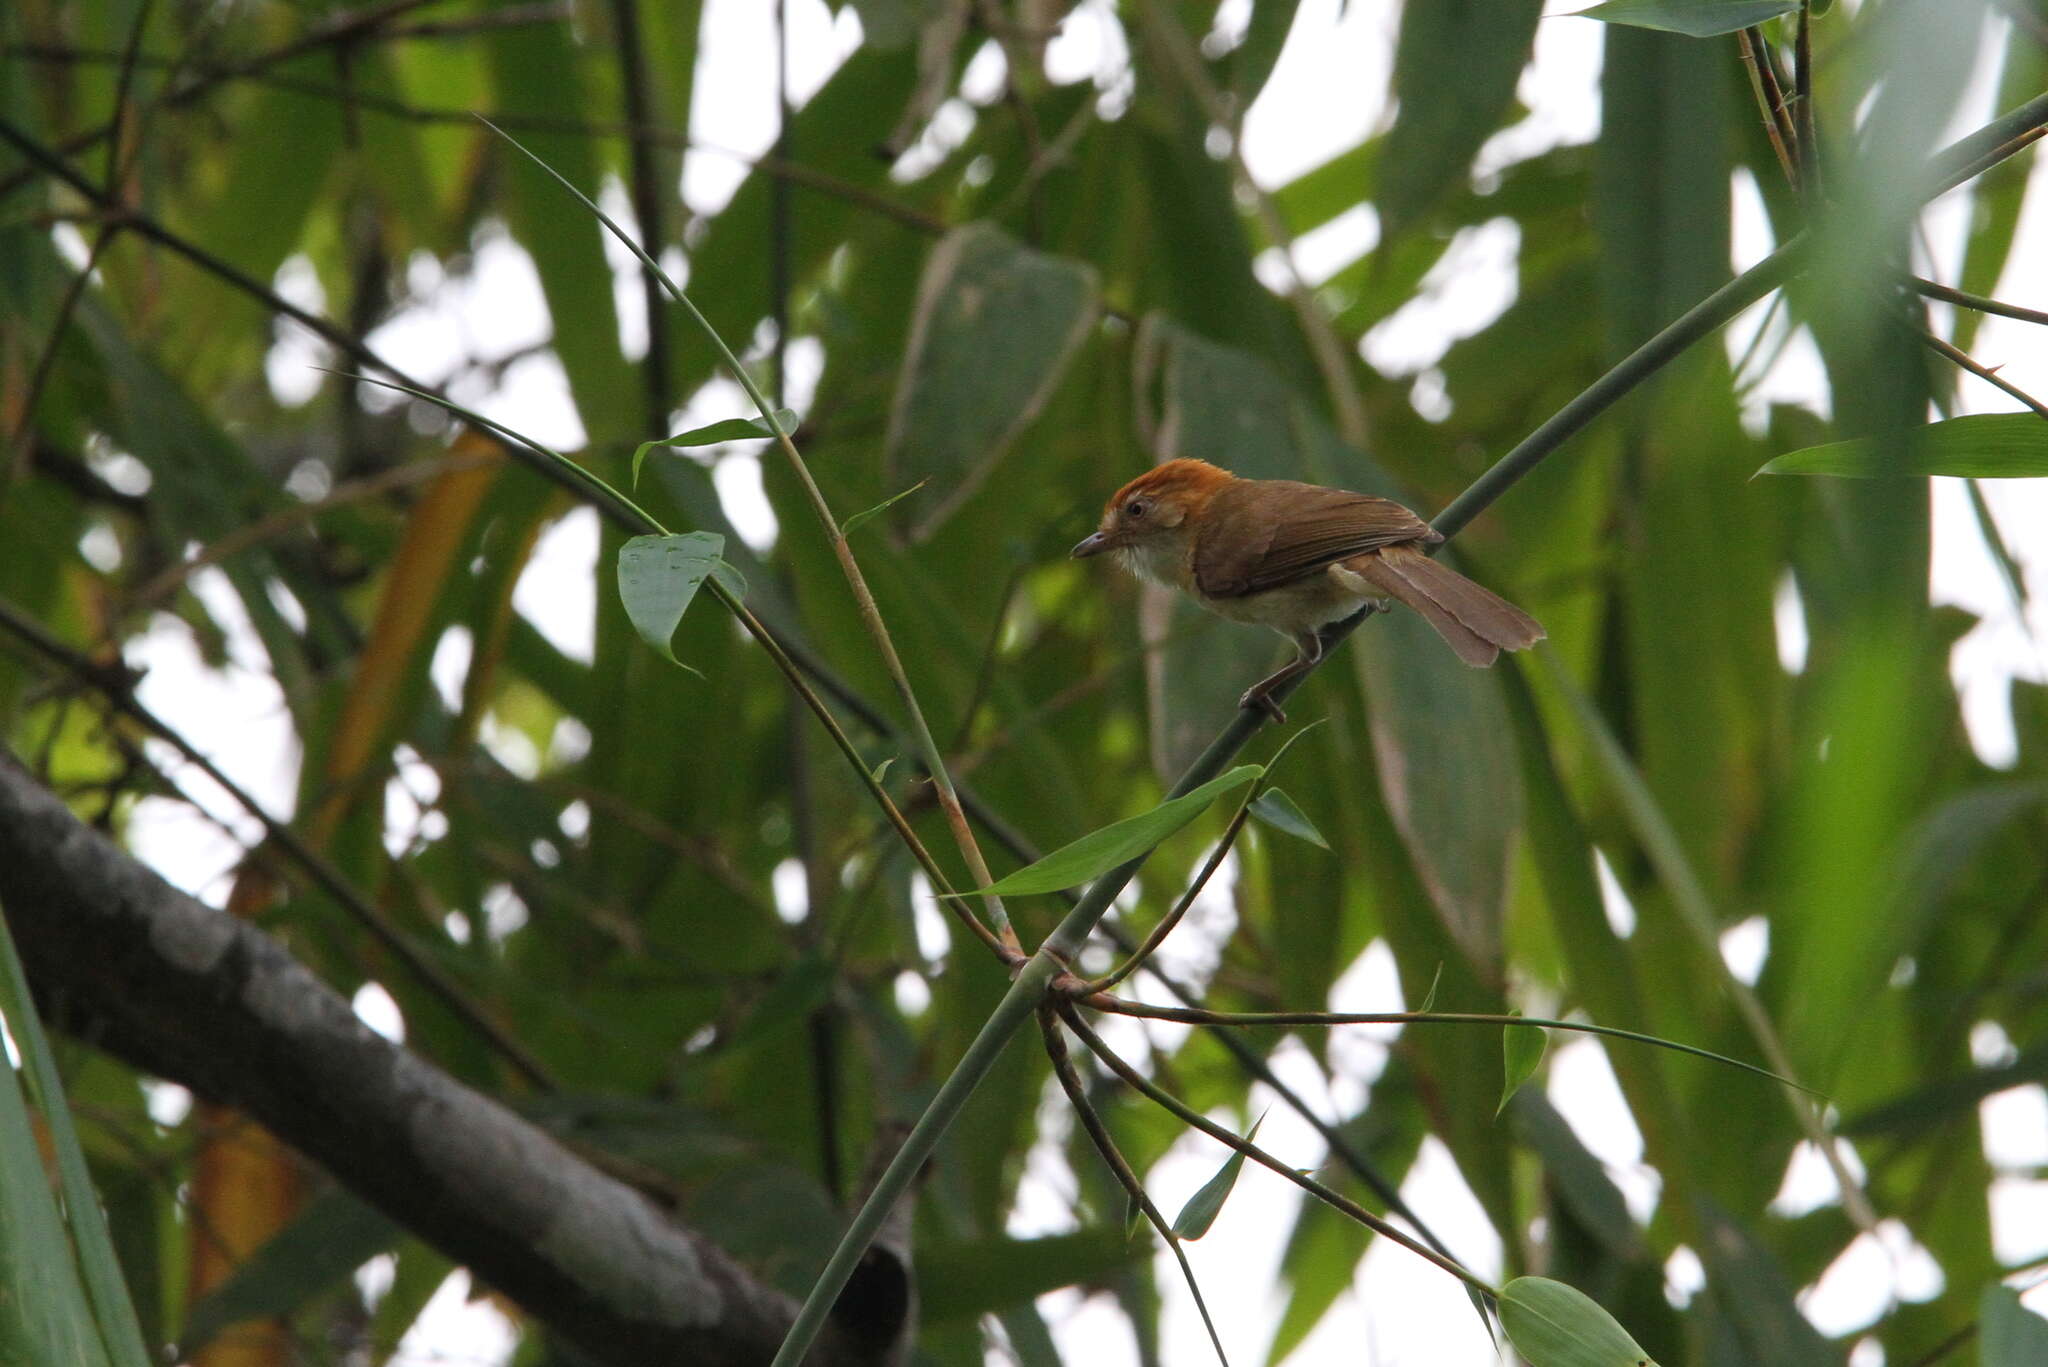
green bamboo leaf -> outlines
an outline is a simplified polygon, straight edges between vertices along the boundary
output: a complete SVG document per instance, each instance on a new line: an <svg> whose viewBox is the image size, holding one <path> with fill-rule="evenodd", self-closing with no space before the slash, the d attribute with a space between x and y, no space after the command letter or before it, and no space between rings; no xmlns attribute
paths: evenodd
<svg viewBox="0 0 2048 1367"><path fill-rule="evenodd" d="M859 526L886 510L899 501L915 493L927 484L929 479L923 479L872 507L856 513L845 519L841 526L841 536L848 536Z"/></svg>
<svg viewBox="0 0 2048 1367"><path fill-rule="evenodd" d="M316 1295L342 1282L360 1265L397 1243L403 1233L389 1217L338 1189L316 1199L289 1224L238 1264L230 1275L194 1305L182 1332L179 1361L186 1360L231 1326L253 1319L287 1315Z"/></svg>
<svg viewBox="0 0 2048 1367"><path fill-rule="evenodd" d="M679 534L634 537L620 549L617 566L620 596L628 616L640 637L671 662L687 669L673 654L669 640L704 580L715 571L724 542L723 536L706 531Z"/></svg>
<svg viewBox="0 0 2048 1367"><path fill-rule="evenodd" d="M1496 1116L1504 1109L1515 1093L1533 1074L1541 1062L1547 1045L1547 1034L1538 1026L1510 1026L1503 1028L1504 1086Z"/></svg>
<svg viewBox="0 0 2048 1367"><path fill-rule="evenodd" d="M1245 1153L1234 1149L1223 1165L1185 1204L1172 1224L1173 1232L1182 1239L1198 1240L1207 1233L1231 1193L1245 1161ZM1244 1137L1247 1144L1253 1142L1264 1118L1263 1113Z"/></svg>
<svg viewBox="0 0 2048 1367"><path fill-rule="evenodd" d="M1251 814L1275 829L1327 850L1331 847L1316 826L1283 790L1276 787L1264 790L1250 804Z"/></svg>
<svg viewBox="0 0 2048 1367"><path fill-rule="evenodd" d="M1514 1346L1535 1367L1657 1367L1645 1352L1610 1314L1582 1293L1562 1283L1539 1277L1522 1277L1509 1282L1500 1294L1499 1309L1502 1324Z"/></svg>
<svg viewBox="0 0 2048 1367"><path fill-rule="evenodd" d="M1711 37L1732 33L1798 10L1798 0L1608 0L1567 17L1579 17L1696 37Z"/></svg>
<svg viewBox="0 0 2048 1367"><path fill-rule="evenodd" d="M745 578L736 567L721 557L714 562L710 576L721 585L736 599L745 599L747 590Z"/></svg>
<svg viewBox="0 0 2048 1367"><path fill-rule="evenodd" d="M776 409L774 426L760 419L729 418L670 436L641 443L635 450L631 464L631 483L637 488L643 462L649 451L659 447L687 448L711 446L734 441L759 439L794 433L799 420L791 409Z"/></svg>
<svg viewBox="0 0 2048 1367"><path fill-rule="evenodd" d="M1980 1357L1982 1367L2037 1367L2048 1360L2048 1320L2028 1310L2014 1289L1996 1284L1987 1288L1978 1302L1981 1340Z"/></svg>
<svg viewBox="0 0 2048 1367"><path fill-rule="evenodd" d="M1427 1013L1433 1011L1442 979L1444 967L1443 962L1439 961L1432 977L1430 985L1420 1006L1416 1008L1418 1012Z"/></svg>
<svg viewBox="0 0 2048 1367"><path fill-rule="evenodd" d="M0 1285L9 1291L0 1300L0 1355L25 1361L145 1367L150 1361L63 1092L57 1065L33 1006L28 984L4 918L0 916L0 1009L21 1058L22 1075L34 1094L56 1159L65 1207L70 1213L69 1234L42 1174L45 1169L14 1070L0 1057L0 1168L13 1176L0 1183Z"/></svg>
<svg viewBox="0 0 2048 1367"><path fill-rule="evenodd" d="M1083 883L1147 852L1197 817L1219 794L1232 790L1264 774L1263 765L1242 765L1177 798L1173 798L1148 811L1091 832L986 888L952 896L1010 896L1054 892Z"/></svg>
<svg viewBox="0 0 2048 1367"><path fill-rule="evenodd" d="M1757 473L1823 475L1858 478L1945 476L1988 478L2022 478L2048 476L2048 421L2033 413L1971 415L1932 423L1904 432L1832 443L1786 453L1766 463Z"/></svg>

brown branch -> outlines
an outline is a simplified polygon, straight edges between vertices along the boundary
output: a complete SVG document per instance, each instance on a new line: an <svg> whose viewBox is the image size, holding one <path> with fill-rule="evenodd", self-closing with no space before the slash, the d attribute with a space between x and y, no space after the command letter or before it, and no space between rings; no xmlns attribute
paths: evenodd
<svg viewBox="0 0 2048 1367"><path fill-rule="evenodd" d="M2002 316L2039 325L2048 326L2048 312L2033 310L1992 298L1967 292L1919 277L1912 277L1909 282L1911 288L1921 295L1978 312Z"/></svg>
<svg viewBox="0 0 2048 1367"><path fill-rule="evenodd" d="M54 1022L138 1068L245 1111L326 1168L355 1193L497 1288L600 1362L630 1367L661 1361L751 1367L768 1360L794 1315L791 1299L748 1274L719 1245L667 1216L642 1194L598 1171L532 1124L366 1028L347 1003L267 936L184 895L85 825L7 755L0 754L0 898L40 1004ZM811 1361L824 1367L880 1367L894 1343L879 1342L868 1319L858 1344L844 1329L829 1330ZM852 1297L838 1315L874 1314L869 1298Z"/></svg>
<svg viewBox="0 0 2048 1367"><path fill-rule="evenodd" d="M1765 38L1760 28L1750 27L1739 31L1737 35L1742 60L1749 70L1752 89L1760 107L1767 136L1788 183L1797 191L1801 184L1795 152L1797 134L1785 108L1783 95Z"/></svg>
<svg viewBox="0 0 2048 1367"><path fill-rule="evenodd" d="M1914 328L1915 337L1924 345L1960 368L1992 385L2021 402L2045 419L2048 419L2048 405L1997 374L1995 370L1981 364L1953 344L1922 328Z"/></svg>

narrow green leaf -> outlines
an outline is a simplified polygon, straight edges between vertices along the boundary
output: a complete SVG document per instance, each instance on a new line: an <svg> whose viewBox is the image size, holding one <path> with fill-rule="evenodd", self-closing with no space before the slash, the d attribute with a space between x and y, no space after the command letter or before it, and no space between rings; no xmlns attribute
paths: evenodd
<svg viewBox="0 0 2048 1367"><path fill-rule="evenodd" d="M923 479L872 507L856 513L845 519L841 525L841 536L849 536L856 528L884 511L901 500L915 493L927 484L929 479Z"/></svg>
<svg viewBox="0 0 2048 1367"><path fill-rule="evenodd" d="M1732 33L1798 10L1798 0L1609 0L1566 17L1580 17L1696 37L1711 37Z"/></svg>
<svg viewBox="0 0 2048 1367"><path fill-rule="evenodd" d="M934 479L942 495L911 530L912 540L922 540L978 488L1017 438L1043 408L1096 317L1100 289L1096 270L1087 264L1030 250L988 222L975 222L949 233L931 252L923 272L885 440L885 468L892 482L921 477Z"/></svg>
<svg viewBox="0 0 2048 1367"><path fill-rule="evenodd" d="M1439 961L1422 1004L1416 1009L1420 1012L1426 1013L1434 1010L1439 988L1441 984L1444 968L1443 962Z"/></svg>
<svg viewBox="0 0 2048 1367"><path fill-rule="evenodd" d="M1207 1233L1231 1193L1245 1161L1245 1153L1234 1149L1223 1165L1185 1204L1172 1224L1173 1232L1182 1239L1198 1240ZM1247 1143L1253 1142L1264 1118L1263 1114L1244 1137Z"/></svg>
<svg viewBox="0 0 2048 1367"><path fill-rule="evenodd" d="M1116 822L1083 836L986 888L955 896L1011 896L1053 892L1083 883L1147 852L1197 817L1218 796L1258 777L1265 771L1261 765L1242 765L1177 798L1171 799L1144 813Z"/></svg>
<svg viewBox="0 0 2048 1367"><path fill-rule="evenodd" d="M637 487L642 465L648 452L657 447L689 448L711 446L739 440L757 440L795 432L798 421L797 414L785 408L776 411L774 427L761 419L729 418L674 435L641 443L635 450L631 464L632 483Z"/></svg>
<svg viewBox="0 0 2048 1367"><path fill-rule="evenodd" d="M55 1155L70 1221L69 1238L43 1173L44 1167L15 1074L0 1055L0 1168L11 1176L0 1183L0 1288L0 1344L22 1356L20 1360L145 1367L150 1361L64 1096L56 1063L33 1007L29 987L4 919L0 918L0 1010L21 1056L23 1075L35 1093Z"/></svg>
<svg viewBox="0 0 2048 1367"><path fill-rule="evenodd" d="M725 539L716 533L692 532L681 534L633 537L621 548L618 559L618 580L622 603L638 634L664 657L687 669L673 654L669 641L695 594L718 563Z"/></svg>
<svg viewBox="0 0 2048 1367"><path fill-rule="evenodd" d="M1502 1324L1514 1346L1535 1367L1656 1367L1647 1354L1609 1313L1582 1293L1562 1283L1539 1277L1522 1277L1509 1282L1500 1295L1499 1310Z"/></svg>
<svg viewBox="0 0 2048 1367"><path fill-rule="evenodd" d="M896 760L897 756L892 755L883 759L872 771L872 776L878 784L882 782L888 770Z"/></svg>
<svg viewBox="0 0 2048 1367"><path fill-rule="evenodd" d="M1390 239L1416 224L1453 186L1465 182L1474 156L1512 108L1518 79L1529 59L1542 9L1541 0L1492 0L1481 5L1458 0L1412 0L1402 8L1392 81L1397 103L1396 121L1386 136L1375 203Z"/></svg>
<svg viewBox="0 0 2048 1367"><path fill-rule="evenodd" d="M1759 474L1828 475L1857 478L1951 476L1986 478L2024 478L2048 475L2048 421L2033 413L1973 415L1936 422L1901 433L1836 442L1779 455L1760 468Z"/></svg>
<svg viewBox="0 0 2048 1367"><path fill-rule="evenodd" d="M1503 1030L1504 1086L1496 1114L1503 1110L1515 1093L1533 1074L1543 1058L1547 1043L1547 1035L1541 1028L1533 1026L1506 1026Z"/></svg>
<svg viewBox="0 0 2048 1367"><path fill-rule="evenodd" d="M1980 1356L1982 1367L2037 1367L2048 1360L2048 1320L2028 1310L2022 1303L2019 1293L2002 1285L1993 1285L1985 1290L1979 1302Z"/></svg>
<svg viewBox="0 0 2048 1367"><path fill-rule="evenodd" d="M1319 830L1283 790L1273 787L1263 791L1251 802L1251 814L1275 829L1327 850L1331 847Z"/></svg>
<svg viewBox="0 0 2048 1367"><path fill-rule="evenodd" d="M230 1326L253 1319L280 1316L296 1310L308 1300L349 1277L359 1265L394 1246L403 1233L390 1218L339 1189L319 1197L285 1227L237 1265L231 1275L194 1304L180 1342L180 1361L190 1357Z"/></svg>

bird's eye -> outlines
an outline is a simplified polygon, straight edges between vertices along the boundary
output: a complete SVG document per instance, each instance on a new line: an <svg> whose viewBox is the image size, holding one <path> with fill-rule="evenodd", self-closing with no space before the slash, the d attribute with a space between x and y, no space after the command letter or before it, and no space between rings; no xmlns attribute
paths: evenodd
<svg viewBox="0 0 2048 1367"><path fill-rule="evenodd" d="M1126 504L1126 515L1132 519L1142 518L1146 510L1146 503L1142 500L1133 500Z"/></svg>

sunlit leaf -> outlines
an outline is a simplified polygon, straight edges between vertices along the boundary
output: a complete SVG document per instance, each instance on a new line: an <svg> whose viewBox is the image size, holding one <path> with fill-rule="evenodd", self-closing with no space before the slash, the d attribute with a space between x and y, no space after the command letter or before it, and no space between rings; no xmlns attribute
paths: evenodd
<svg viewBox="0 0 2048 1367"><path fill-rule="evenodd" d="M1956 476L1983 478L2027 478L2048 475L2048 420L2032 413L1973 415L1949 419L1884 437L1852 439L1785 453L1766 463L1758 473L1824 475L1857 478Z"/></svg>
<svg viewBox="0 0 2048 1367"><path fill-rule="evenodd" d="M1710 37L1732 33L1798 10L1800 0L1606 0L1602 3L1567 17L1581 17L1695 37Z"/></svg>
<svg viewBox="0 0 2048 1367"><path fill-rule="evenodd" d="M1647 1354L1606 1310L1582 1293L1565 1284L1540 1277L1522 1277L1509 1282L1500 1295L1499 1310L1502 1324L1514 1346L1535 1367L1656 1367Z"/></svg>
<svg viewBox="0 0 2048 1367"><path fill-rule="evenodd" d="M660 536L637 536L628 541L618 553L617 572L621 600L634 627L643 640L672 662L681 665L669 645L675 630L704 580L715 571L725 539L715 533L692 532Z"/></svg>
<svg viewBox="0 0 2048 1367"><path fill-rule="evenodd" d="M1237 788L1263 774L1263 765L1242 765L1177 798L1171 799L1145 813L1108 825L1078 839L984 889L966 895L1024 895L1057 891L1085 882L1147 852L1198 816L1218 795Z"/></svg>

